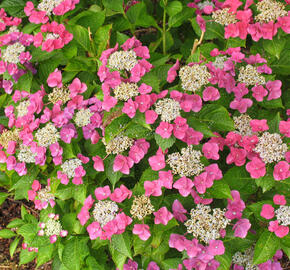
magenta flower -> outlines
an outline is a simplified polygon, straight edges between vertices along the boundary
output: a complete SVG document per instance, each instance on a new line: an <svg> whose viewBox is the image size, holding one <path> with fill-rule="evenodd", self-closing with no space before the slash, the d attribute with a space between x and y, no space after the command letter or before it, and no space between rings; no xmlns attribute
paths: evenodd
<svg viewBox="0 0 290 270"><path fill-rule="evenodd" d="M161 185L168 189L172 189L173 180L173 176L171 171L170 170L168 171L159 171L159 178L158 180L160 181Z"/></svg>
<svg viewBox="0 0 290 270"><path fill-rule="evenodd" d="M207 172L204 172L194 178L194 185L198 193L203 194L205 193L207 188L209 188L213 185L213 181L212 177L208 177L208 176Z"/></svg>
<svg viewBox="0 0 290 270"><path fill-rule="evenodd" d="M145 113L145 117L147 125L148 124L153 124L156 120L158 118L158 114L153 110L147 110Z"/></svg>
<svg viewBox="0 0 290 270"><path fill-rule="evenodd" d="M274 81L268 81L266 84L266 88L269 90L269 94L267 100L277 99L277 98L281 97L281 90L282 82L280 80L276 80Z"/></svg>
<svg viewBox="0 0 290 270"><path fill-rule="evenodd" d="M188 219L187 218L184 214L188 212L187 211L179 201L179 200L176 199L173 203L172 206L173 215L175 219L183 223L184 222Z"/></svg>
<svg viewBox="0 0 290 270"><path fill-rule="evenodd" d="M268 92L262 85L257 85L259 86L255 86L251 89L253 93L252 95L257 101L262 102L264 97L267 96Z"/></svg>
<svg viewBox="0 0 290 270"><path fill-rule="evenodd" d="M87 86L86 84L81 82L78 78L75 78L69 86L70 93L70 97L73 98L78 95L85 92L87 90Z"/></svg>
<svg viewBox="0 0 290 270"><path fill-rule="evenodd" d="M275 194L273 198L274 204L279 205L286 205L286 200L284 195Z"/></svg>
<svg viewBox="0 0 290 270"><path fill-rule="evenodd" d="M233 163L237 166L241 166L245 164L246 160L247 153L246 150L238 148L232 147L230 147L230 151L231 151L229 155L227 156L226 161L227 164L231 164Z"/></svg>
<svg viewBox="0 0 290 270"><path fill-rule="evenodd" d="M268 204L264 204L262 207L262 209L260 215L266 219L272 219L275 215L275 211L274 213L275 209L271 206L273 205Z"/></svg>
<svg viewBox="0 0 290 270"><path fill-rule="evenodd" d="M128 198L128 199L131 198L132 194L132 190L131 192L127 187L122 184L120 187L121 188L116 188L109 196L111 200L120 203L124 201L124 200Z"/></svg>
<svg viewBox="0 0 290 270"><path fill-rule="evenodd" d="M123 110L122 108L122 112L127 114L130 118L133 118L135 116L136 112L136 111L138 108L138 103L135 102L131 99L129 99L124 105Z"/></svg>
<svg viewBox="0 0 290 270"><path fill-rule="evenodd" d="M124 270L138 270L138 263L129 259L127 263L128 264L124 264L123 269Z"/></svg>
<svg viewBox="0 0 290 270"><path fill-rule="evenodd" d="M268 130L269 128L267 124L267 120L266 119L258 120L255 119L250 121L250 125L251 127L253 132L260 132Z"/></svg>
<svg viewBox="0 0 290 270"><path fill-rule="evenodd" d="M290 177L290 166L288 162L284 161L280 161L275 165L273 174L274 178L274 179L278 181L286 179Z"/></svg>
<svg viewBox="0 0 290 270"><path fill-rule="evenodd" d="M173 125L167 122L163 122L163 120L156 129L155 132L161 136L163 138L170 138L173 130Z"/></svg>
<svg viewBox="0 0 290 270"><path fill-rule="evenodd" d="M194 185L193 181L185 176L181 178L174 183L173 187L178 190L181 196L186 197L191 193L192 188Z"/></svg>
<svg viewBox="0 0 290 270"><path fill-rule="evenodd" d="M290 121L280 121L279 123L279 127L280 133L284 134L285 136L289 138L290 136Z"/></svg>
<svg viewBox="0 0 290 270"><path fill-rule="evenodd" d="M210 240L209 242L209 246L207 248L207 252L212 255L214 256L219 255L220 255L224 254L225 250L225 248L222 241L220 240Z"/></svg>
<svg viewBox="0 0 290 270"><path fill-rule="evenodd" d="M151 261L148 265L146 270L160 270L160 269L156 262Z"/></svg>
<svg viewBox="0 0 290 270"><path fill-rule="evenodd" d="M162 194L162 189L161 191L162 186L162 182L159 181L159 180L156 180L152 181L145 181L144 183L145 195L149 197L150 196L161 196Z"/></svg>
<svg viewBox="0 0 290 270"><path fill-rule="evenodd" d="M239 98L241 99L236 98L230 103L230 107L231 109L235 109L237 110L241 113L245 113L249 107L250 108L253 104L253 101L251 99L247 98Z"/></svg>
<svg viewBox="0 0 290 270"><path fill-rule="evenodd" d="M289 231L289 227L287 226L279 225L278 220L274 220L276 221L270 221L268 229L270 232L274 232L277 237L282 238L286 236L287 234L288 236Z"/></svg>
<svg viewBox="0 0 290 270"><path fill-rule="evenodd" d="M265 176L266 172L266 166L264 162L259 158L258 157L254 157L251 161L246 164L246 170L250 173L251 177L255 179Z"/></svg>
<svg viewBox="0 0 290 270"><path fill-rule="evenodd" d="M167 82L172 83L175 79L177 75L177 71L179 68L179 60L177 59L175 64L170 68L167 74Z"/></svg>
<svg viewBox="0 0 290 270"><path fill-rule="evenodd" d="M210 165L206 167L205 166L205 171L207 174L207 178L211 180L218 180L222 179L223 175L222 176L222 171L219 169L218 164L214 163Z"/></svg>
<svg viewBox="0 0 290 270"><path fill-rule="evenodd" d="M250 221L247 219L240 219L233 227L234 232L234 236L236 237L245 238L247 235L249 228L250 230L251 225Z"/></svg>
<svg viewBox="0 0 290 270"><path fill-rule="evenodd" d="M204 154L204 156L208 159L218 160L220 157L218 153L219 152L219 148L217 143L214 143L208 142L203 145L202 150Z"/></svg>
<svg viewBox="0 0 290 270"><path fill-rule="evenodd" d="M172 213L168 211L166 207L163 207L158 210L158 211L153 213L155 217L154 222L156 224L160 224L162 223L163 225L167 225L168 222L173 218L173 214Z"/></svg>
<svg viewBox="0 0 290 270"><path fill-rule="evenodd" d="M57 69L55 69L54 72L50 73L50 74L47 80L47 83L49 87L62 87L63 83L62 85L62 76L61 71L60 71Z"/></svg>
<svg viewBox="0 0 290 270"><path fill-rule="evenodd" d="M134 164L134 162L130 157L126 157L120 154L118 154L115 159L114 162L113 167L113 171L115 172L119 171L123 173L124 174L129 174L130 172L130 168L132 168Z"/></svg>
<svg viewBox="0 0 290 270"><path fill-rule="evenodd" d="M104 200L108 198L111 194L110 187L107 185L103 187L99 187L95 189L95 196L97 200Z"/></svg>
<svg viewBox="0 0 290 270"><path fill-rule="evenodd" d="M174 248L178 250L180 252L186 249L185 244L186 239L183 235L175 234L171 234L170 236L169 243L169 247Z"/></svg>
<svg viewBox="0 0 290 270"><path fill-rule="evenodd" d="M210 86L206 88L205 89L203 92L203 100L206 101L214 101L219 99L220 98L220 94L217 88Z"/></svg>
<svg viewBox="0 0 290 270"><path fill-rule="evenodd" d="M164 168L166 165L165 161L165 157L163 153L161 148L159 148L156 155L149 158L148 160L151 167L153 171L158 171Z"/></svg>
<svg viewBox="0 0 290 270"><path fill-rule="evenodd" d="M231 199L227 199L228 203L227 208L227 210L225 214L226 218L231 219L240 219L242 216L242 212L245 208L246 207L244 202L245 201L241 200L239 192L237 190L233 190L231 191L232 201Z"/></svg>
<svg viewBox="0 0 290 270"><path fill-rule="evenodd" d="M94 164L93 166L96 171L104 171L104 166L103 159L101 157L97 156L93 157L92 158L93 162L94 160Z"/></svg>
<svg viewBox="0 0 290 270"><path fill-rule="evenodd" d="M141 240L145 241L149 239L151 235L149 226L145 224L135 224L132 231L134 235L135 234L138 235Z"/></svg>

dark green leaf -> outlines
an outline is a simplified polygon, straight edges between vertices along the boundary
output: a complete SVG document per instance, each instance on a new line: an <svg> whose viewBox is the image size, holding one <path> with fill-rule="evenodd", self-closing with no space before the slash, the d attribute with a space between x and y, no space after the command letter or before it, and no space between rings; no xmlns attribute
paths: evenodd
<svg viewBox="0 0 290 270"><path fill-rule="evenodd" d="M103 3L105 7L110 9L114 11L123 12L123 0L102 0Z"/></svg>
<svg viewBox="0 0 290 270"><path fill-rule="evenodd" d="M278 36L277 34L272 40L268 40L264 39L263 42L263 47L270 55L275 56L278 60L280 57L280 55L286 44L286 39Z"/></svg>
<svg viewBox="0 0 290 270"><path fill-rule="evenodd" d="M8 196L8 193L0 192L0 205L3 203Z"/></svg>
<svg viewBox="0 0 290 270"><path fill-rule="evenodd" d="M122 234L113 235L112 238L111 243L112 247L122 254L132 259L131 245L132 243L131 238L127 232L126 232Z"/></svg>
<svg viewBox="0 0 290 270"><path fill-rule="evenodd" d="M226 199L230 199L232 198L231 193L229 186L224 179L220 180L216 180L211 188L207 189L206 194L209 198Z"/></svg>
<svg viewBox="0 0 290 270"><path fill-rule="evenodd" d="M163 151L169 148L175 143L176 139L174 136L169 137L171 138L165 139L167 138L162 138L159 134L155 133L154 136L156 142L158 146L160 146Z"/></svg>
<svg viewBox="0 0 290 270"><path fill-rule="evenodd" d="M12 16L15 17L24 17L26 16L24 12L24 8L26 4L25 1L21 0L5 0L0 4L0 8L2 8Z"/></svg>
<svg viewBox="0 0 290 270"><path fill-rule="evenodd" d="M169 2L168 4L165 8L165 9L169 16L173 16L182 11L183 7L181 2L179 1L171 1L173 2Z"/></svg>
<svg viewBox="0 0 290 270"><path fill-rule="evenodd" d="M269 232L266 228L259 238L255 246L255 248L253 260L253 264L260 264L272 258L280 246L280 241L278 237L272 232Z"/></svg>

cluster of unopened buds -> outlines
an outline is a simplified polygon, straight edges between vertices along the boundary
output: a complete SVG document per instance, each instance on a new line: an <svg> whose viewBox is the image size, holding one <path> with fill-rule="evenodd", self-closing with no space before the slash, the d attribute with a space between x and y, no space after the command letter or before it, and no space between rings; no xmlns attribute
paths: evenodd
<svg viewBox="0 0 290 270"><path fill-rule="evenodd" d="M56 242L58 237L63 237L67 236L68 232L68 231L62 229L61 223L60 223L59 219L59 215L53 213L49 213L51 214L48 214L48 220L45 222L41 222L39 225L40 229L38 232L38 236L45 236L49 237L50 243L54 243Z"/></svg>
<svg viewBox="0 0 290 270"><path fill-rule="evenodd" d="M188 4L190 7L197 8L199 14L206 14L210 16L208 21L213 21L224 26L226 39L233 37L233 38L238 37L242 39L246 39L247 35L250 35L255 42L262 38L272 40L280 28L289 35L290 31L290 15L286 8L288 1L283 2L274 0L264 0L256 2L252 1L247 1L244 3L241 1L234 1L228 0L222 3L218 1L202 1L196 0L195 2ZM203 20L200 15L198 15L198 20L204 28L201 30L205 31L205 22ZM239 8L243 7L243 9Z"/></svg>
<svg viewBox="0 0 290 270"><path fill-rule="evenodd" d="M30 252L36 252L37 254L38 250L38 247L34 247L28 246L28 243L22 243L22 248L23 250L27 249L29 253Z"/></svg>

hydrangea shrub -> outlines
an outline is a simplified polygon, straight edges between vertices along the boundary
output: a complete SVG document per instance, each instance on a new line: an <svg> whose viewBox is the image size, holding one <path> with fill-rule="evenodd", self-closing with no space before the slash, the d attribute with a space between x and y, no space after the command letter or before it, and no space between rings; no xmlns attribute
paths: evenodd
<svg viewBox="0 0 290 270"><path fill-rule="evenodd" d="M289 140L290 134L289 56L290 28L289 1L269 0L191 1L55 0L28 1L18 0L3 0L0 6L0 184L7 192L0 192L0 205L9 196L22 201L21 218L15 218L0 233L1 238L15 238L10 246L10 256L14 256L17 246L21 246L20 265L35 260L37 267L51 261L53 270L106 269L188 270L241 269L282 269L281 258L290 256L290 208L289 204L290 162ZM26 208L27 199L35 210L32 215Z"/></svg>

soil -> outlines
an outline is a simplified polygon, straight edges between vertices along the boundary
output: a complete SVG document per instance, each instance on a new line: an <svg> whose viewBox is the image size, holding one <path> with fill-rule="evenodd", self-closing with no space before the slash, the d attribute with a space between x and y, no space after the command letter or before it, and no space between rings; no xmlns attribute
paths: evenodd
<svg viewBox="0 0 290 270"><path fill-rule="evenodd" d="M19 266L19 256L21 249L21 243L19 243L17 248L14 254L13 258L10 257L9 250L10 243L14 240L12 239L0 239L0 270L32 270L36 269L36 265L35 261L30 262L30 263L25 265ZM16 201L9 197L5 201L0 207L0 230L5 228L7 224L16 218L21 218L21 205L23 204L27 210L30 214L34 215L35 212L32 210L33 204L26 201ZM51 270L51 262L50 262L37 269ZM6 191L0 187L1 193Z"/></svg>

